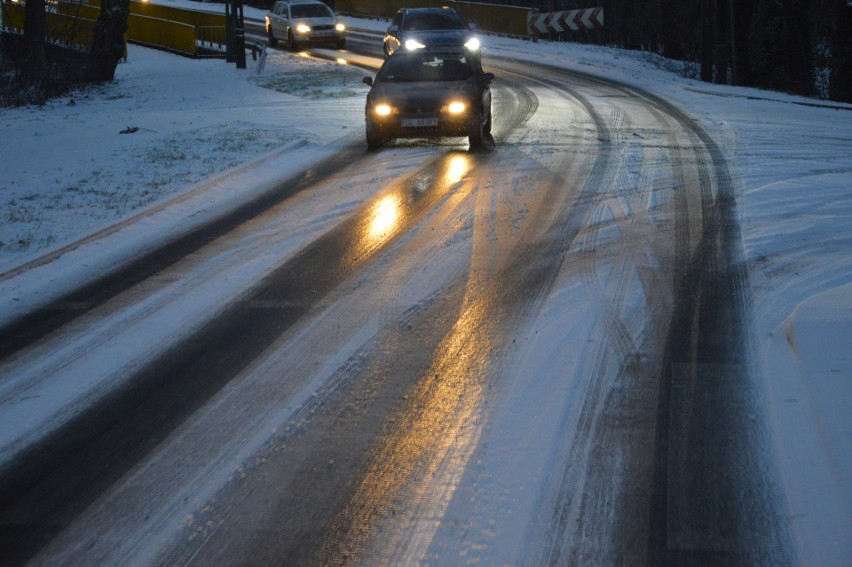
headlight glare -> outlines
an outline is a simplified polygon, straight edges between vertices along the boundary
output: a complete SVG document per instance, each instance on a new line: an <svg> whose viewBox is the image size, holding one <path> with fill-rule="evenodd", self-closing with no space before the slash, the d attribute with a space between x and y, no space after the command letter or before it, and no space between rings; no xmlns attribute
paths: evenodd
<svg viewBox="0 0 852 567"><path fill-rule="evenodd" d="M306 34L311 32L311 28L307 25L308 24L300 23L296 25L296 32L302 34Z"/></svg>
<svg viewBox="0 0 852 567"><path fill-rule="evenodd" d="M374 113L379 116L389 116L392 112L392 107L385 103L379 103L374 106Z"/></svg>
<svg viewBox="0 0 852 567"><path fill-rule="evenodd" d="M426 46L418 41L413 39L409 39L405 41L405 48L408 50L413 50L425 48Z"/></svg>
<svg viewBox="0 0 852 567"><path fill-rule="evenodd" d="M341 32L345 31L346 28L344 24L342 23L337 23L335 26L336 31Z"/></svg>
<svg viewBox="0 0 852 567"><path fill-rule="evenodd" d="M481 45L478 38L475 37L468 40L465 44L466 48L471 51L478 51Z"/></svg>
<svg viewBox="0 0 852 567"><path fill-rule="evenodd" d="M465 112L466 106L464 102L458 101L452 101L448 106L448 111L452 114L459 114Z"/></svg>

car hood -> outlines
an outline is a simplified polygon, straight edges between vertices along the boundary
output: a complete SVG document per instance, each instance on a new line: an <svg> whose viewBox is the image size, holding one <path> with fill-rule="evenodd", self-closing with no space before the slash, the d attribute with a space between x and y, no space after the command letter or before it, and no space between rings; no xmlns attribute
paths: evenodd
<svg viewBox="0 0 852 567"><path fill-rule="evenodd" d="M459 46L464 44L466 40L474 35L470 30L425 30L423 31L406 31L401 34L402 39L415 39L428 46L447 45Z"/></svg>
<svg viewBox="0 0 852 567"><path fill-rule="evenodd" d="M315 17L297 18L293 18L293 22L300 23L304 23L312 26L329 25L333 26L338 22L338 18L330 16L328 17Z"/></svg>

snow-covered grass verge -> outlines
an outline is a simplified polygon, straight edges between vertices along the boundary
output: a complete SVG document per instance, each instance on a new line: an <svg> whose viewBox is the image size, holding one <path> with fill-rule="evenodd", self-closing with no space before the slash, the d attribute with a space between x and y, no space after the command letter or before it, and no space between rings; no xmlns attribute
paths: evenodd
<svg viewBox="0 0 852 567"><path fill-rule="evenodd" d="M349 67L271 51L261 74L237 70L219 60L195 61L131 45L128 61L118 67L116 82L77 91L43 106L0 110L0 211L0 273L25 260L73 240L219 174L300 139L319 146L351 131L361 123L360 108L367 87L360 82L365 72ZM338 118L333 123L324 118L326 112Z"/></svg>

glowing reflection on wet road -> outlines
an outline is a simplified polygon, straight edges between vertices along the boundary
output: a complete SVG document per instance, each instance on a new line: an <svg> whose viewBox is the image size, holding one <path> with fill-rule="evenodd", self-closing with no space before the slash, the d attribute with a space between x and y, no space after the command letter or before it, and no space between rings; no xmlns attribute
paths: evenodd
<svg viewBox="0 0 852 567"><path fill-rule="evenodd" d="M385 196L375 203L368 214L369 221L366 236L370 241L382 241L387 235L399 222L402 212L402 205L398 194L394 193Z"/></svg>
<svg viewBox="0 0 852 567"><path fill-rule="evenodd" d="M439 345L428 371L411 392L400 411L388 420L383 439L371 457L368 469L349 504L336 519L329 546L320 556L330 564L345 563L361 556L404 562L421 557L438 527L482 432L483 423L480 413L485 390L485 377L493 354L500 316L494 288L476 276L468 281L462 312L450 332ZM393 553L393 558L381 556ZM404 531L395 526L406 526Z"/></svg>
<svg viewBox="0 0 852 567"><path fill-rule="evenodd" d="M454 153L446 156L431 167L414 176L400 186L381 196L374 202L368 205L366 211L357 217L355 228L350 231L348 249L341 257L346 268L350 269L373 254L411 224L414 218L423 212L432 200L440 197L459 183L475 164L471 156L465 153Z"/></svg>
<svg viewBox="0 0 852 567"><path fill-rule="evenodd" d="M444 177L447 183L456 183L462 179L472 167L472 164L469 156L465 154L453 154L448 157Z"/></svg>

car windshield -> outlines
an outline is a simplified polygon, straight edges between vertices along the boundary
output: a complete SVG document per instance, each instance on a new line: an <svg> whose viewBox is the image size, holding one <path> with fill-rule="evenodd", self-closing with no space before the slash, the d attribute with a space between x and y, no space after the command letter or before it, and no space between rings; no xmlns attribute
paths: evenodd
<svg viewBox="0 0 852 567"><path fill-rule="evenodd" d="M424 53L418 54L392 57L386 61L379 73L379 79L388 82L425 82L448 81L463 81L469 79L473 74L473 70L463 54L452 54L436 55Z"/></svg>
<svg viewBox="0 0 852 567"><path fill-rule="evenodd" d="M291 6L291 17L297 18L329 17L333 15L330 9L325 4L295 4Z"/></svg>
<svg viewBox="0 0 852 567"><path fill-rule="evenodd" d="M405 19L403 26L403 31L441 30L464 29L464 24L457 14L449 12L427 12L427 13L412 15Z"/></svg>

